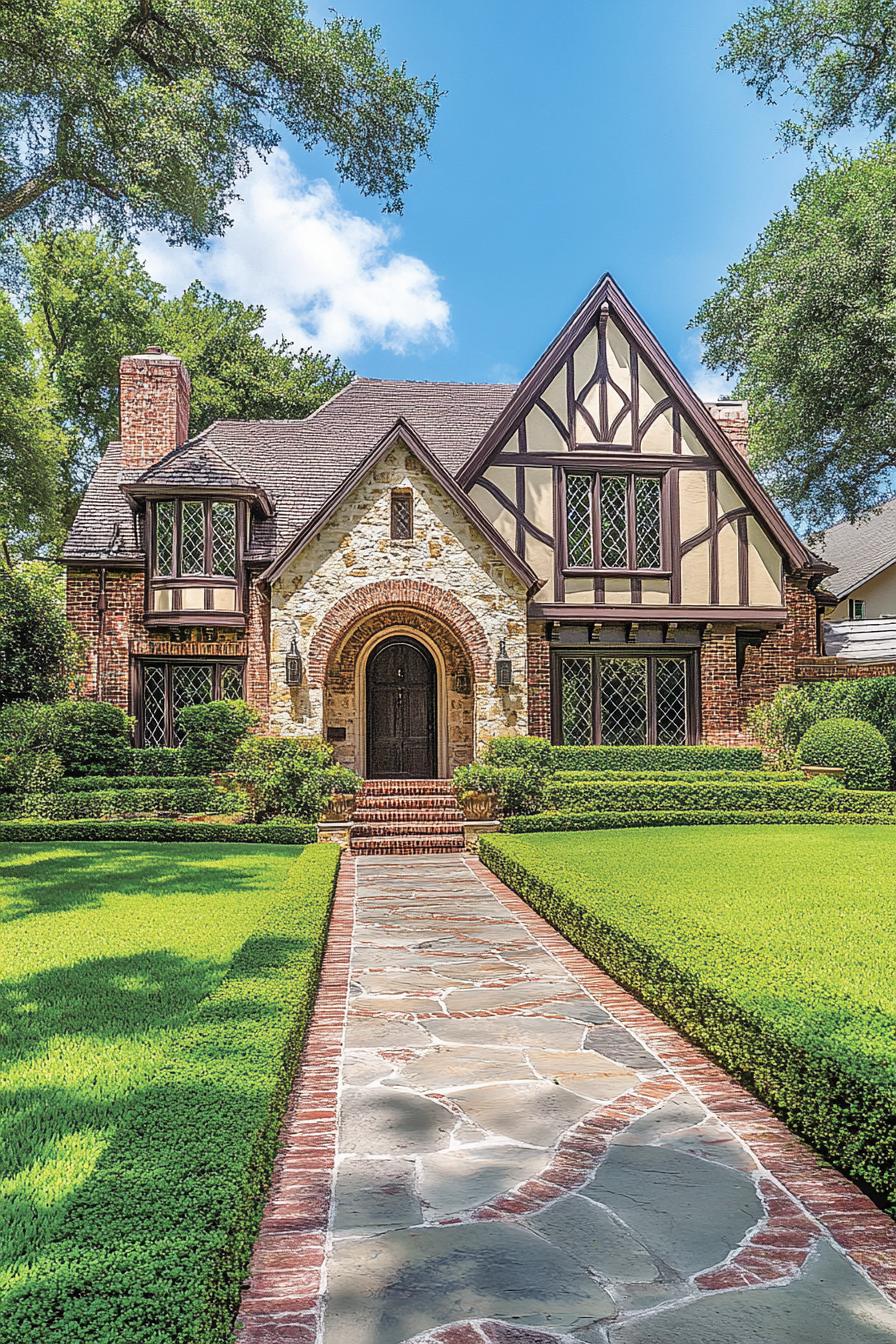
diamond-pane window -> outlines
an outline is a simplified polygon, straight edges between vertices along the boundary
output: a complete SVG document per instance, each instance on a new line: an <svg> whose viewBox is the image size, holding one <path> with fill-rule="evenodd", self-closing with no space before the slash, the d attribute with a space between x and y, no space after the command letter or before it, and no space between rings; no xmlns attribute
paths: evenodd
<svg viewBox="0 0 896 1344"><path fill-rule="evenodd" d="M175 504L174 500L159 500L155 506L155 572L161 575L169 575L173 573L173 544Z"/></svg>
<svg viewBox="0 0 896 1344"><path fill-rule="evenodd" d="M211 510L213 569L215 575L234 577L236 572L236 508L232 502L214 501Z"/></svg>
<svg viewBox="0 0 896 1344"><path fill-rule="evenodd" d="M628 567L627 524L627 485L625 477L603 476L600 483L601 557L602 568L624 568Z"/></svg>
<svg viewBox="0 0 896 1344"><path fill-rule="evenodd" d="M593 740L593 709L594 663L592 658L564 658L561 662L561 722L563 742L568 745L590 745Z"/></svg>
<svg viewBox="0 0 896 1344"><path fill-rule="evenodd" d="M240 699L243 695L243 677L241 668L233 666L224 666L221 671L221 699Z"/></svg>
<svg viewBox="0 0 896 1344"><path fill-rule="evenodd" d="M685 745L688 739L687 704L687 675L685 659L679 658L657 658L655 667L657 743L661 745Z"/></svg>
<svg viewBox="0 0 896 1344"><path fill-rule="evenodd" d="M183 738L179 723L179 714L182 709L191 705L209 703L213 698L213 669L211 665L187 663L172 667L172 699L175 745L181 745Z"/></svg>
<svg viewBox="0 0 896 1344"><path fill-rule="evenodd" d="M568 474L566 481L567 542L568 562L571 566L588 567L593 566L592 506L593 476L584 474Z"/></svg>
<svg viewBox="0 0 896 1344"><path fill-rule="evenodd" d="M164 665L146 664L143 668L143 700L142 733L144 746L166 746L166 678Z"/></svg>
<svg viewBox="0 0 896 1344"><path fill-rule="evenodd" d="M601 743L608 745L639 745L647 743L647 658L601 658L600 663L600 705Z"/></svg>
<svg viewBox="0 0 896 1344"><path fill-rule="evenodd" d="M181 507L181 538L180 547L181 555L180 572L184 575L205 573L205 538L204 505L200 502L184 501Z"/></svg>
<svg viewBox="0 0 896 1344"><path fill-rule="evenodd" d="M409 490L392 490L391 497L390 533L391 540L413 540L413 496Z"/></svg>
<svg viewBox="0 0 896 1344"><path fill-rule="evenodd" d="M659 569L661 564L660 497L660 482L657 477L635 477L634 486L635 500L636 567L640 569Z"/></svg>

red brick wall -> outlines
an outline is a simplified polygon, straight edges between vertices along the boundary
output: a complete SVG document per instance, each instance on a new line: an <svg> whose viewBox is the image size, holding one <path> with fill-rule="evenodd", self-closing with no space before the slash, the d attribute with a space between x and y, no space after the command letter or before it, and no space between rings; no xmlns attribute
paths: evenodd
<svg viewBox="0 0 896 1344"><path fill-rule="evenodd" d="M123 357L120 367L120 419L121 463L123 467L144 470L185 441L189 435L190 396L190 377L181 360L151 349L144 354Z"/></svg>
<svg viewBox="0 0 896 1344"><path fill-rule="evenodd" d="M529 630L527 657L528 715L529 734L550 739L551 731L550 645L541 626Z"/></svg>
<svg viewBox="0 0 896 1344"><path fill-rule="evenodd" d="M85 645L84 679L82 693L87 698L100 699L129 710L129 641L143 634L143 571L105 571L105 612L100 614L99 603L102 584L101 571L69 569L67 575L67 615Z"/></svg>
<svg viewBox="0 0 896 1344"><path fill-rule="evenodd" d="M796 681L801 682L835 680L874 676L896 676L896 663L855 663L833 657L814 657L797 660Z"/></svg>
<svg viewBox="0 0 896 1344"><path fill-rule="evenodd" d="M270 685L269 667L270 631L270 603L267 591L262 592L255 583L250 583L248 590L248 606L246 640L247 644L247 660L244 681L244 693L246 700L258 710L261 716L258 731L266 731L270 705L269 689Z"/></svg>
<svg viewBox="0 0 896 1344"><path fill-rule="evenodd" d="M735 626L713 626L705 633L700 653L701 735L703 741L714 744L727 745L735 744L743 740L743 710L736 672L736 641Z"/></svg>
<svg viewBox="0 0 896 1344"><path fill-rule="evenodd" d="M748 456L748 434L749 422L747 405L743 402L707 402L706 406L712 418L725 433L739 454L746 460Z"/></svg>

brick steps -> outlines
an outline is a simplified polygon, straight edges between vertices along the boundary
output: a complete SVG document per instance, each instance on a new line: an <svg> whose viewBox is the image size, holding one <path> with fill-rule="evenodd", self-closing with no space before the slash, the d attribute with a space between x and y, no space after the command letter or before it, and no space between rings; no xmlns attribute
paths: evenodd
<svg viewBox="0 0 896 1344"><path fill-rule="evenodd" d="M351 850L357 854L398 854L462 852L464 848L463 817L458 805L451 780L367 780L359 795L352 820Z"/></svg>

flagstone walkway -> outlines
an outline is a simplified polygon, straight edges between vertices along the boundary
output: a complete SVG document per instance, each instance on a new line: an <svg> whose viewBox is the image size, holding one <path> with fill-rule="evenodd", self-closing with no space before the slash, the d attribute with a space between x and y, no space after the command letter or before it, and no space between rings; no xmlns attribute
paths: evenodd
<svg viewBox="0 0 896 1344"><path fill-rule="evenodd" d="M547 1344L550 1340L618 1344L896 1344L896 1227L846 1180L822 1165L751 1097L588 962L474 859L452 856L356 860L344 859L319 1001L283 1135L283 1148L241 1312L243 1344Z"/></svg>

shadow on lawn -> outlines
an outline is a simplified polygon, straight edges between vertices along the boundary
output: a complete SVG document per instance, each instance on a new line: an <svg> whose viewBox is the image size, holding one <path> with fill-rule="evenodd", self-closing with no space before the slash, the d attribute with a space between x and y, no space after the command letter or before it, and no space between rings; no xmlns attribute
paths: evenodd
<svg viewBox="0 0 896 1344"><path fill-rule="evenodd" d="M31 852L5 861L2 875L11 888L10 905L0 915L0 923L36 915L64 912L79 908L100 906L108 894L163 896L189 888L204 891L218 891L224 883L230 892L258 882L258 856L237 856L221 845L187 846L159 845L157 853L141 845L104 841L85 851L65 846L36 858Z"/></svg>
<svg viewBox="0 0 896 1344"><path fill-rule="evenodd" d="M133 1283L135 1295L159 1296L159 1320L189 1319L206 1261L228 1246L228 1217L260 1209L290 1069L284 1069L278 1094L272 1100L270 1082L301 1019L293 1004L284 1008L281 967L310 947L308 940L262 935L250 940L251 960L237 953L235 975L225 992L196 1005L221 979L221 966L162 953L103 959L27 977L8 987L3 1006L3 1047L8 1061L34 1054L49 1036L72 1035L121 1042L147 1031L172 1031L146 1077L104 1101L83 1077L75 1086L29 1084L5 1091L0 1119L1 1179L26 1175L0 1203L0 1281L11 1285L0 1315L0 1342L7 1344L24 1319L49 1323L46 1341L114 1339L115 1316L123 1282ZM42 1184L40 1164L54 1162L72 1146L75 1152L70 1178ZM102 1154L79 1169L79 1145L86 1137ZM35 1186L47 1195L35 1206ZM259 1153L258 1132L267 1135Z"/></svg>

